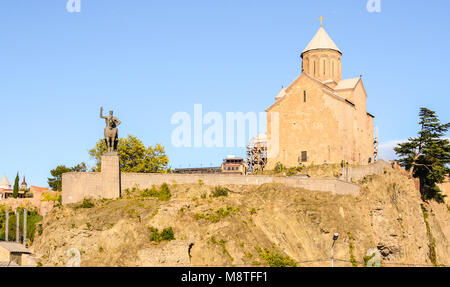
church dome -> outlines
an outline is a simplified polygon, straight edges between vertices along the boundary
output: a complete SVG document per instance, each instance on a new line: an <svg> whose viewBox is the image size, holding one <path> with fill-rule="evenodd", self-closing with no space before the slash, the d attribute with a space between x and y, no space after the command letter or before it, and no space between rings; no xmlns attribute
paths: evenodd
<svg viewBox="0 0 450 287"><path fill-rule="evenodd" d="M313 38L301 54L302 62L302 72L307 74L322 82L331 80L337 83L342 80L342 68L341 59L342 53L340 50L321 25L321 26Z"/></svg>
<svg viewBox="0 0 450 287"><path fill-rule="evenodd" d="M333 50L339 52L341 55L342 53L340 50L334 42L330 37L322 26L321 26L318 31L310 42L307 46L303 51L301 55L303 56L305 53L314 50Z"/></svg>

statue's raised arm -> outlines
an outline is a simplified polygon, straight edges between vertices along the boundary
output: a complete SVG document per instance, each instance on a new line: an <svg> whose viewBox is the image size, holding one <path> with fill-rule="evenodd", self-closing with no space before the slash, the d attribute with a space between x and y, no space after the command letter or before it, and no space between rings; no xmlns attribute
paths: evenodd
<svg viewBox="0 0 450 287"><path fill-rule="evenodd" d="M100 118L105 119L107 119L107 117L103 116L103 107L100 107Z"/></svg>

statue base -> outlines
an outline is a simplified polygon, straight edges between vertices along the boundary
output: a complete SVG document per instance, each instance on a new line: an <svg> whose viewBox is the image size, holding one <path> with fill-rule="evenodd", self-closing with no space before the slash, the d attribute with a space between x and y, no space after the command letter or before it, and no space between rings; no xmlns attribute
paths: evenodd
<svg viewBox="0 0 450 287"><path fill-rule="evenodd" d="M105 198L112 199L116 198L121 197L121 175L119 161L119 157L117 152L107 152L103 154L101 161L101 166L102 188L102 197Z"/></svg>

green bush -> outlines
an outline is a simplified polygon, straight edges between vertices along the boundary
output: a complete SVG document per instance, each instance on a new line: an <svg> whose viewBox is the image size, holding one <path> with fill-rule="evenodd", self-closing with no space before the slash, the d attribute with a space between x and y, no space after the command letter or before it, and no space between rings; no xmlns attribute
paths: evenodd
<svg viewBox="0 0 450 287"><path fill-rule="evenodd" d="M275 173L281 173L285 171L285 167L281 162L277 162L275 166L275 170L274 168Z"/></svg>
<svg viewBox="0 0 450 287"><path fill-rule="evenodd" d="M169 186L167 183L163 183L160 189L160 194L159 199L165 201L169 200L171 198L171 194Z"/></svg>
<svg viewBox="0 0 450 287"><path fill-rule="evenodd" d="M140 192L140 195L143 197L156 197L160 200L162 201L166 201L170 200L171 196L171 194L169 186L167 183L163 183L161 186L161 188L159 190L154 186L153 185L151 189L145 189Z"/></svg>
<svg viewBox="0 0 450 287"><path fill-rule="evenodd" d="M150 241L155 242L160 242L160 236L158 232L158 229L157 229L153 227L149 227L150 237Z"/></svg>
<svg viewBox="0 0 450 287"><path fill-rule="evenodd" d="M44 192L46 193L42 193L42 197L41 201L45 202L49 201L60 202L61 200L61 193L59 192Z"/></svg>
<svg viewBox="0 0 450 287"><path fill-rule="evenodd" d="M173 227L166 228L165 227L161 233L160 234L158 229L153 227L149 227L150 235L150 241L158 243L162 241L170 241L175 239L174 232L172 228Z"/></svg>
<svg viewBox="0 0 450 287"><path fill-rule="evenodd" d="M161 234L161 240L166 241L170 241L175 239L174 234L172 227L168 227L170 228L164 228Z"/></svg>
<svg viewBox="0 0 450 287"><path fill-rule="evenodd" d="M257 250L261 259L265 260L270 267L297 267L297 263L292 259L288 256L286 256L282 254L275 250L271 250L267 249L261 250L259 247Z"/></svg>
<svg viewBox="0 0 450 287"><path fill-rule="evenodd" d="M214 190L211 194L211 197L224 197L228 196L228 195L230 191L228 188L220 186L216 186Z"/></svg>
<svg viewBox="0 0 450 287"><path fill-rule="evenodd" d="M95 207L95 205L92 201L91 199L87 198L83 199L83 202L80 203L76 205L75 204L75 209L86 208L91 208Z"/></svg>

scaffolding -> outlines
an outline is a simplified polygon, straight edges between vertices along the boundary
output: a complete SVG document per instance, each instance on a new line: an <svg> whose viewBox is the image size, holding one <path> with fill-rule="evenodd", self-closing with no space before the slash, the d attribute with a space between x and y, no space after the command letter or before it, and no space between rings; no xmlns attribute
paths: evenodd
<svg viewBox="0 0 450 287"><path fill-rule="evenodd" d="M247 157L246 161L247 169L248 173L252 173L258 171L263 171L266 166L267 162L267 138L265 134L261 134L251 139L247 147Z"/></svg>

